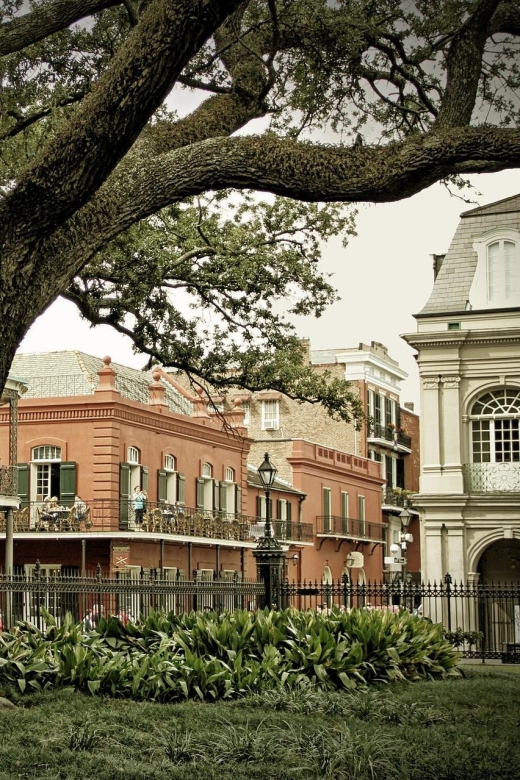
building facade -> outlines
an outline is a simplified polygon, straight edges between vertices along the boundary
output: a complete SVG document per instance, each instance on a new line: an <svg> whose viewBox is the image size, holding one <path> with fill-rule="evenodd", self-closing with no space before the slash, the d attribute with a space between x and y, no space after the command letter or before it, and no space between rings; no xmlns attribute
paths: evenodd
<svg viewBox="0 0 520 780"><path fill-rule="evenodd" d="M425 579L440 582L448 572L455 580L469 583L487 580L520 583L520 463L519 440L520 408L520 195L463 213L459 225L446 255L434 257L434 283L431 295L423 310L417 315L417 333L404 335L405 340L416 349L421 382L421 463L420 492L415 500L421 512L422 565Z"/></svg>
<svg viewBox="0 0 520 780"><path fill-rule="evenodd" d="M419 419L412 409L402 408L400 402L400 383L406 376L382 344L361 345L357 348L313 351L306 341L309 362L315 370L348 381L364 401L364 409L371 423L358 430L356 425L332 420L323 409L312 404L296 402L280 393L269 391L249 393L240 390L230 394L231 399L240 401L251 444L250 463L260 463L267 450L282 479L306 495L301 504L301 520L313 528L314 546L301 549L298 573L320 580L339 579L346 574L356 583L398 577L402 571L401 564L383 564L391 545L400 534L400 513L418 487L419 465ZM418 578L420 574L420 547L418 538L408 551L408 571ZM411 532L418 534L418 513L412 508L413 518Z"/></svg>

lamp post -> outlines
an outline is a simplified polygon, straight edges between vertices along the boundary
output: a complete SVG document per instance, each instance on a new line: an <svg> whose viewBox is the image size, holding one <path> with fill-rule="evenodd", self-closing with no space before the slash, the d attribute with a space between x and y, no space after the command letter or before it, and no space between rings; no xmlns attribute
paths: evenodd
<svg viewBox="0 0 520 780"><path fill-rule="evenodd" d="M403 584L405 580L407 572L407 555L408 543L413 542L413 537L408 531L409 526L412 516L406 507L399 514L401 526L400 533L400 540L401 552L403 560L402 569Z"/></svg>
<svg viewBox="0 0 520 780"><path fill-rule="evenodd" d="M276 538L272 535L270 493L276 476L277 470L270 460L269 454L265 453L264 461L258 469L258 475L265 492L266 508L264 536L258 539L257 548L252 552L256 560L259 578L265 582L265 605L270 609L279 609L281 597L281 582L283 565L285 561L285 557L282 547Z"/></svg>
<svg viewBox="0 0 520 780"><path fill-rule="evenodd" d="M271 511L270 492L277 474L277 470L270 460L268 452L265 452L264 461L258 469L258 475L265 491L266 509L264 537L272 537L271 520Z"/></svg>

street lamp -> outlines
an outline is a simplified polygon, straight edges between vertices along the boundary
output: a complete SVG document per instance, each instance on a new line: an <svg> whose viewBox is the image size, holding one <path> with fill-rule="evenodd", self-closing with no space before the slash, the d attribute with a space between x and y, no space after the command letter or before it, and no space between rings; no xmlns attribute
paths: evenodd
<svg viewBox="0 0 520 780"><path fill-rule="evenodd" d="M412 516L406 507L400 512L400 523L401 521L400 540L401 552L403 560L402 569L402 577L404 583L407 573L407 545L413 541L413 536L408 531L408 530Z"/></svg>
<svg viewBox="0 0 520 780"><path fill-rule="evenodd" d="M271 537L271 518L270 495L270 491L273 485L277 472L277 470L270 460L268 452L265 453L264 461L258 469L258 474L264 489L266 502L266 512L264 536L267 537Z"/></svg>
<svg viewBox="0 0 520 780"><path fill-rule="evenodd" d="M272 535L271 524L270 492L277 474L277 470L269 459L269 454L265 453L264 461L258 469L258 475L265 492L266 507L264 536L259 538L257 546L253 553L254 558L256 559L259 578L265 582L265 598L260 600L261 606L265 606L271 609L279 609L282 599L281 587L283 568L286 560L283 549L279 541Z"/></svg>

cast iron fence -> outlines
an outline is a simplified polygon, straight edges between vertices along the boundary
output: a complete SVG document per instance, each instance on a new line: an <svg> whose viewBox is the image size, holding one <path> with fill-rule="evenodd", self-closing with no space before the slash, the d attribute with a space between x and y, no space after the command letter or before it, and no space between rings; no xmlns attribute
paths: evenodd
<svg viewBox="0 0 520 780"><path fill-rule="evenodd" d="M193 573L193 579L187 580L180 571L143 570L140 574L125 571L105 573L100 569L85 576L67 576L58 570L42 577L37 568L26 574L15 576L0 575L0 611L3 615L12 614L12 622L27 620L42 628L45 608L59 622L68 611L78 620L83 619L88 610L134 618L144 618L151 610L160 609L179 614L193 610L220 612L237 608L255 610L264 603L265 591L263 582L242 580L239 572L207 575L204 570ZM334 608L345 610L353 608L398 612L405 609L435 623L442 623L464 657L520 662L520 584L481 582L465 584L452 582L449 574L442 583L394 582L353 583L347 576L333 582L282 580L279 603L284 607L328 612Z"/></svg>
<svg viewBox="0 0 520 780"><path fill-rule="evenodd" d="M9 576L0 575L0 621L6 625L25 620L43 629L45 622L45 612L49 612L59 624L67 612L77 621L84 620L86 615L117 615L124 621L145 618L151 611L158 610L180 614L192 611L214 611L221 612L239 609L256 610L265 592L262 582L243 580L239 572L227 572L216 579L206 579L206 571L195 572L194 580L186 580L179 570L162 571L154 569L144 570L139 574L122 571L105 575L100 568L94 573L89 573L85 576L67 576L57 569L49 575L42 575L37 566L26 574Z"/></svg>

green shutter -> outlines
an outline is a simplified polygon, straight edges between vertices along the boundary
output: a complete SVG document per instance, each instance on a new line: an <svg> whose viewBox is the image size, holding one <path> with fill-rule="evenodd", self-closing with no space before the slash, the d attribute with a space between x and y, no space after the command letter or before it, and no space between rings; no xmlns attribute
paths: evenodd
<svg viewBox="0 0 520 780"><path fill-rule="evenodd" d="M261 509L262 505L261 500L261 496L257 495L256 498L256 515L259 521L260 519L261 521Z"/></svg>
<svg viewBox="0 0 520 780"><path fill-rule="evenodd" d="M158 503L167 501L167 472L160 470L158 470L157 475L157 491Z"/></svg>
<svg viewBox="0 0 520 780"><path fill-rule="evenodd" d="M276 503L276 518L274 519L282 519L282 500L277 498Z"/></svg>
<svg viewBox="0 0 520 780"><path fill-rule="evenodd" d="M142 466L141 467L141 489L147 492L148 492L148 467Z"/></svg>
<svg viewBox="0 0 520 780"><path fill-rule="evenodd" d="M60 465L60 494L59 499L62 505L67 506L71 506L74 504L76 492L76 462L62 462Z"/></svg>
<svg viewBox="0 0 520 780"><path fill-rule="evenodd" d="M227 505L227 499L228 483L224 482L220 482L220 500L219 502L220 510L226 513L228 508Z"/></svg>
<svg viewBox="0 0 520 780"><path fill-rule="evenodd" d="M18 474L18 495L21 499L21 508L27 507L29 500L29 467L27 463L20 464L17 464Z"/></svg>
<svg viewBox="0 0 520 780"><path fill-rule="evenodd" d="M177 474L177 503L181 504L185 504L185 476L182 474Z"/></svg>
<svg viewBox="0 0 520 780"><path fill-rule="evenodd" d="M204 486L205 480L202 478L196 478L196 509L203 509L204 505Z"/></svg>
<svg viewBox="0 0 520 780"><path fill-rule="evenodd" d="M288 522L292 522L292 504L288 501L287 500L286 509L286 518Z"/></svg>
<svg viewBox="0 0 520 780"><path fill-rule="evenodd" d="M235 487L235 510L236 514L242 514L242 490L240 485L236 484Z"/></svg>
<svg viewBox="0 0 520 780"><path fill-rule="evenodd" d="M217 480L213 480L213 509L218 512L220 508L220 484Z"/></svg>
<svg viewBox="0 0 520 780"><path fill-rule="evenodd" d="M120 530L128 530L130 495L130 480L131 468L130 464L122 462L124 463L120 463Z"/></svg>

